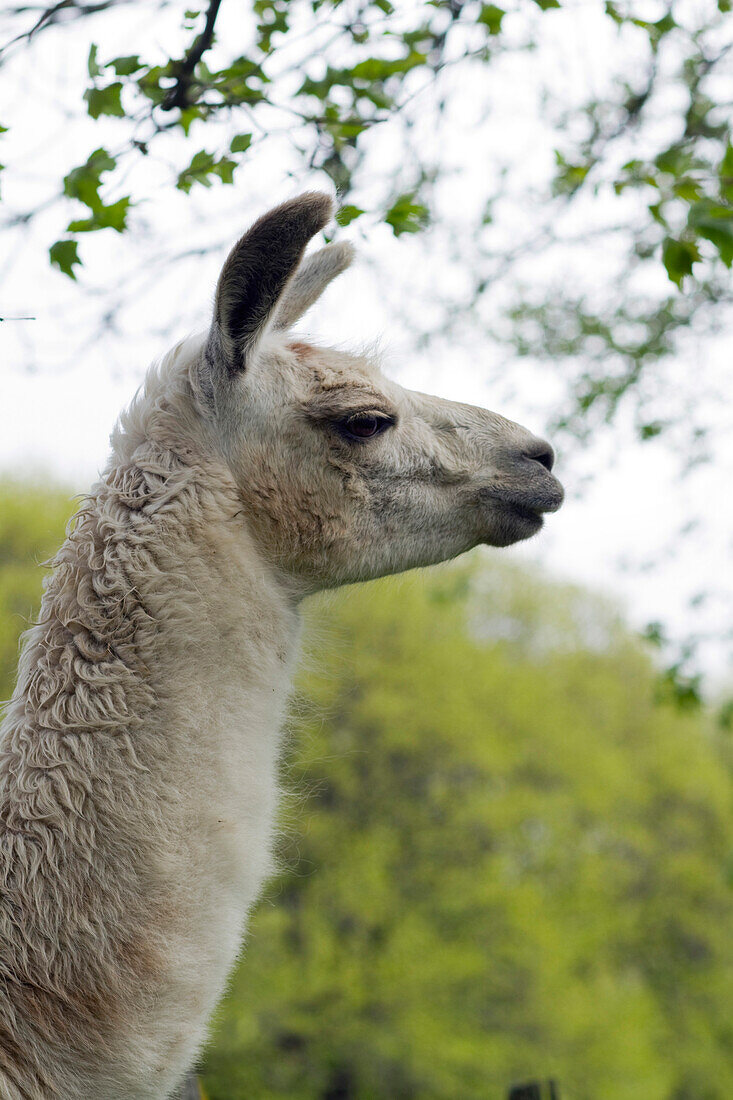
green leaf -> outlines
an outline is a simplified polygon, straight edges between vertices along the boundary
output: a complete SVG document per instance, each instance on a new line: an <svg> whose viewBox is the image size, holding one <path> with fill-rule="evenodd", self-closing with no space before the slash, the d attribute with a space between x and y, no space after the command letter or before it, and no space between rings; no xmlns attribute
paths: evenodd
<svg viewBox="0 0 733 1100"><path fill-rule="evenodd" d="M98 48L96 44L91 44L87 61L88 75L93 79L101 74L101 69L97 61L97 50Z"/></svg>
<svg viewBox="0 0 733 1100"><path fill-rule="evenodd" d="M694 242L677 240L668 237L664 240L662 248L662 260L670 280L681 288L684 277L692 273L693 264L701 259L697 246Z"/></svg>
<svg viewBox="0 0 733 1100"><path fill-rule="evenodd" d="M416 233L422 231L427 225L429 221L429 211L425 205L415 201L415 193L407 193L400 196L385 215L385 222L390 225L395 236L399 236L404 233Z"/></svg>
<svg viewBox="0 0 733 1100"><path fill-rule="evenodd" d="M252 133L247 134L240 134L232 138L230 145L230 152L235 153L245 152L250 147L252 139Z"/></svg>
<svg viewBox="0 0 733 1100"><path fill-rule="evenodd" d="M412 49L404 58L389 60L378 58L368 58L343 73L344 76L349 76L357 81L364 80L372 82L385 80L394 75L405 73L416 67L426 64L426 55Z"/></svg>
<svg viewBox="0 0 733 1100"><path fill-rule="evenodd" d="M264 53L269 53L272 47L272 38L275 33L286 34L289 28L288 19L288 5L282 0L255 0L254 10L261 20L257 25L259 37L258 47Z"/></svg>
<svg viewBox="0 0 733 1100"><path fill-rule="evenodd" d="M677 27L677 24L669 11L664 16L650 25L651 36L659 38L665 35Z"/></svg>
<svg viewBox="0 0 733 1100"><path fill-rule="evenodd" d="M662 624L658 621L654 621L648 623L642 632L642 637L650 644L658 648L662 648L668 641L666 633Z"/></svg>
<svg viewBox="0 0 733 1100"><path fill-rule="evenodd" d="M90 88L84 94L84 98L87 102L88 113L93 119L97 119L101 115L121 117L125 117L125 112L121 104L120 98L122 85L119 81L102 88Z"/></svg>
<svg viewBox="0 0 733 1100"><path fill-rule="evenodd" d="M238 163L226 157L222 157L216 164L214 168L214 174L218 176L224 184L231 184L233 181L233 175Z"/></svg>
<svg viewBox="0 0 733 1100"><path fill-rule="evenodd" d="M654 162L656 166L661 172L678 177L680 176L691 167L690 156L688 151L683 148L678 144L674 144L665 150L656 157Z"/></svg>
<svg viewBox="0 0 733 1100"><path fill-rule="evenodd" d="M50 260L51 264L55 266L63 273L73 279L76 278L74 271L74 265L80 265L81 261L78 256L77 243L72 240L56 241L49 250Z"/></svg>
<svg viewBox="0 0 733 1100"><path fill-rule="evenodd" d="M339 225L344 226L348 226L352 222L362 215L365 211L357 206L348 204L341 207L336 214L336 220Z"/></svg>
<svg viewBox="0 0 733 1100"><path fill-rule="evenodd" d="M141 93L149 99L155 104L160 104L165 98L167 90L161 87L160 83L161 77L171 75L161 66L154 66L141 74L137 81L137 85Z"/></svg>
<svg viewBox="0 0 733 1100"><path fill-rule="evenodd" d="M63 179L63 192L67 197L77 199L92 209L100 207L102 203L98 193L101 182L101 175L115 168L116 160L103 148L99 148L91 153L85 164L74 169Z"/></svg>
<svg viewBox="0 0 733 1100"><path fill-rule="evenodd" d="M733 732L733 699L730 699L723 703L718 712L717 723L719 728L729 733ZM733 886L733 876L731 876L731 886Z"/></svg>
<svg viewBox="0 0 733 1100"><path fill-rule="evenodd" d="M233 173L237 166L236 162L227 157L218 158L204 150L201 150L194 155L190 164L179 175L176 183L176 187L188 194L192 186L197 183L207 188L212 186L212 176L218 177L223 183L228 184L233 182Z"/></svg>
<svg viewBox="0 0 733 1100"><path fill-rule="evenodd" d="M665 426L663 422L655 421L641 425L639 432L639 436L642 441L646 441L656 437L663 432Z"/></svg>
<svg viewBox="0 0 733 1100"><path fill-rule="evenodd" d="M733 202L733 146L729 142L721 162L719 170L721 195L729 202Z"/></svg>
<svg viewBox="0 0 733 1100"><path fill-rule="evenodd" d="M109 228L121 233L126 229L126 216L131 203L130 196L123 198L112 204L95 207L92 214L89 218L72 221L66 229L70 232L86 232Z"/></svg>
<svg viewBox="0 0 733 1100"><path fill-rule="evenodd" d="M559 0L533 0L543 11L553 8L558 8L561 6Z"/></svg>
<svg viewBox="0 0 733 1100"><path fill-rule="evenodd" d="M715 202L709 199L703 199L693 205L690 210L688 218L688 226L695 231L697 235L711 242L717 250L724 265L730 268L733 264L733 209Z"/></svg>
<svg viewBox="0 0 733 1100"><path fill-rule="evenodd" d="M193 122L203 117L203 113L200 107L194 105L181 109L178 123L187 137Z"/></svg>
<svg viewBox="0 0 733 1100"><path fill-rule="evenodd" d="M482 4L480 12L477 21L487 27L490 34L494 35L499 33L501 29L501 24L506 12L502 9L492 4Z"/></svg>
<svg viewBox="0 0 733 1100"><path fill-rule="evenodd" d="M202 87L207 87L217 93L228 106L243 103L254 104L262 101L265 97L261 87L255 85L264 85L269 83L269 79L258 63L245 56L237 57L228 67L215 72L210 72L204 62L200 62L196 69L196 78Z"/></svg>
<svg viewBox="0 0 733 1100"><path fill-rule="evenodd" d="M333 136L342 143L354 144L354 139L360 135L368 127L368 123L361 119L352 117L344 119L339 118L337 109L329 105L326 109L326 120L324 125Z"/></svg>
<svg viewBox="0 0 733 1100"><path fill-rule="evenodd" d="M572 194L581 186L592 166L592 163L582 164L568 162L562 154L556 150L555 155L558 171L552 184L553 195Z"/></svg>
<svg viewBox="0 0 733 1100"><path fill-rule="evenodd" d="M648 210L656 222L666 229L667 227L667 222L661 207L661 203L653 203L648 206Z"/></svg>
<svg viewBox="0 0 733 1100"><path fill-rule="evenodd" d="M697 674L686 674L678 663L664 670L660 675L657 685L656 699L659 704L669 703L684 711L690 711L699 709L702 703L701 688L701 677Z"/></svg>
<svg viewBox="0 0 733 1100"><path fill-rule="evenodd" d="M145 66L141 63L138 55L129 55L116 58L105 64L106 68L113 68L117 76L124 76L131 75Z"/></svg>
<svg viewBox="0 0 733 1100"><path fill-rule="evenodd" d="M351 93L368 99L378 108L389 109L393 104L393 100L384 90L384 82L391 76L408 71L411 66L424 64L425 58L423 54L413 52L405 58L394 61L386 61L376 58L367 59L351 69L335 69L328 66L322 79L316 80L306 77L298 90L297 94L313 95L322 101L326 101L332 89L337 86L349 89ZM326 104L326 109L333 108L333 104Z"/></svg>
<svg viewBox="0 0 733 1100"><path fill-rule="evenodd" d="M701 193L701 185L695 180L689 177L684 177L674 183L673 190L676 196L689 203L697 201L700 197Z"/></svg>

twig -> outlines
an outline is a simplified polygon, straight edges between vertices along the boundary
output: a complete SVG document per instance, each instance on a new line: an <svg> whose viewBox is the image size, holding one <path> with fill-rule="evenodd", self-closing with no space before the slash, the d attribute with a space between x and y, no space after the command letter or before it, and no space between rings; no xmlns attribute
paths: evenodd
<svg viewBox="0 0 733 1100"><path fill-rule="evenodd" d="M106 10L115 5L130 0L99 0L85 4L74 0L58 0L58 2L42 10L35 23L27 30L20 33L0 47L0 59L14 45L24 40L29 44L39 32L65 21L69 21L97 14ZM13 12L3 14L15 15L24 14L38 9L29 6L24 8L18 8Z"/></svg>
<svg viewBox="0 0 733 1100"><path fill-rule="evenodd" d="M222 0L211 0L204 29L194 42L182 61L175 66L178 74L175 86L171 90L161 104L161 109L170 110L177 108L184 109L188 104L188 94L191 84L194 70L204 53L211 47L213 40L214 28L220 5Z"/></svg>

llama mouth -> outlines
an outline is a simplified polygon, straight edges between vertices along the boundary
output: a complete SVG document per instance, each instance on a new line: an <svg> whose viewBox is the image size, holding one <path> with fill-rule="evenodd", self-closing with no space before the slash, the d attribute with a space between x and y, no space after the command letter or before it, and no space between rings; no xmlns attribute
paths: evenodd
<svg viewBox="0 0 733 1100"><path fill-rule="evenodd" d="M540 510L530 507L523 503L504 502L503 506L506 510L507 518L516 525L517 533L515 537L517 541L529 537L539 531L544 526L544 518Z"/></svg>
<svg viewBox="0 0 733 1100"><path fill-rule="evenodd" d="M544 525L544 518L542 512L526 506L522 504L510 504L509 508L516 519L523 523L527 523L533 526L538 530Z"/></svg>
<svg viewBox="0 0 733 1100"><path fill-rule="evenodd" d="M554 512L561 506L564 494L560 483L553 477L547 477L540 488L519 493L504 488L492 487L481 492L482 503L489 508L490 532L483 540L487 545L506 546L532 537L543 528L545 513Z"/></svg>
<svg viewBox="0 0 733 1100"><path fill-rule="evenodd" d="M491 509L486 519L485 532L481 540L484 544L499 547L505 547L532 537L542 528L544 521L542 514L524 504L492 501Z"/></svg>
<svg viewBox="0 0 733 1100"><path fill-rule="evenodd" d="M529 489L518 490L509 488L494 486L486 488L480 493L484 500L490 501L492 505L498 504L512 511L520 518L528 518L541 519L542 514L556 512L561 506L564 499L564 490L559 481L552 474L546 474L539 485L535 484Z"/></svg>

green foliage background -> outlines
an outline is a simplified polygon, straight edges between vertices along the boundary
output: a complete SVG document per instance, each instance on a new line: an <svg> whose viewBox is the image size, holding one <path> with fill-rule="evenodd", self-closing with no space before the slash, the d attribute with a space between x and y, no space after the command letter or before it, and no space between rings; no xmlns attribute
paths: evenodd
<svg viewBox="0 0 733 1100"><path fill-rule="evenodd" d="M310 606L306 660L297 695L286 763L280 875L267 889L252 921L244 956L220 1011L202 1069L209 1100L264 1098L501 1098L513 1080L556 1076L565 1100L722 1100L733 1095L733 983L730 745L704 711L684 712L656 701L654 668L638 642L601 598L536 577L494 555L331 594ZM58 492L5 485L0 497L0 691L11 690L18 630L39 595L41 572L34 564L55 548L72 505Z"/></svg>

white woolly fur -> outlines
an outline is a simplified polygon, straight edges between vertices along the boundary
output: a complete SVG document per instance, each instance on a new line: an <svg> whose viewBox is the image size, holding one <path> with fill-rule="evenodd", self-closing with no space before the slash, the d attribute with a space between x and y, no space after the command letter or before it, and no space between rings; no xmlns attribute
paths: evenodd
<svg viewBox="0 0 733 1100"><path fill-rule="evenodd" d="M148 377L113 433L111 460L72 522L45 589L38 623L25 636L15 691L0 732L0 1100L165 1100L197 1057L209 1019L240 947L247 915L270 869L279 740L298 637L298 599L312 591L448 559L481 542L504 546L532 534L563 499L548 444L495 413L405 390L389 380L368 359L289 340L287 330L352 258L349 246L331 244L303 261L305 245L327 222L333 207L326 195L305 195L264 215L234 247L220 275L211 330L178 345Z"/></svg>
<svg viewBox="0 0 733 1100"><path fill-rule="evenodd" d="M177 348L149 378L113 435L113 458L72 523L43 597L39 623L27 632L16 689L2 728L0 770L0 1096L5 1100L47 1100L49 1096L90 1100L152 1100L168 1095L193 1060L240 944L245 916L270 868L270 837L277 794L276 756L297 633L297 612L243 528L240 499L226 463L202 458L202 430L187 375L199 345L194 340Z"/></svg>

